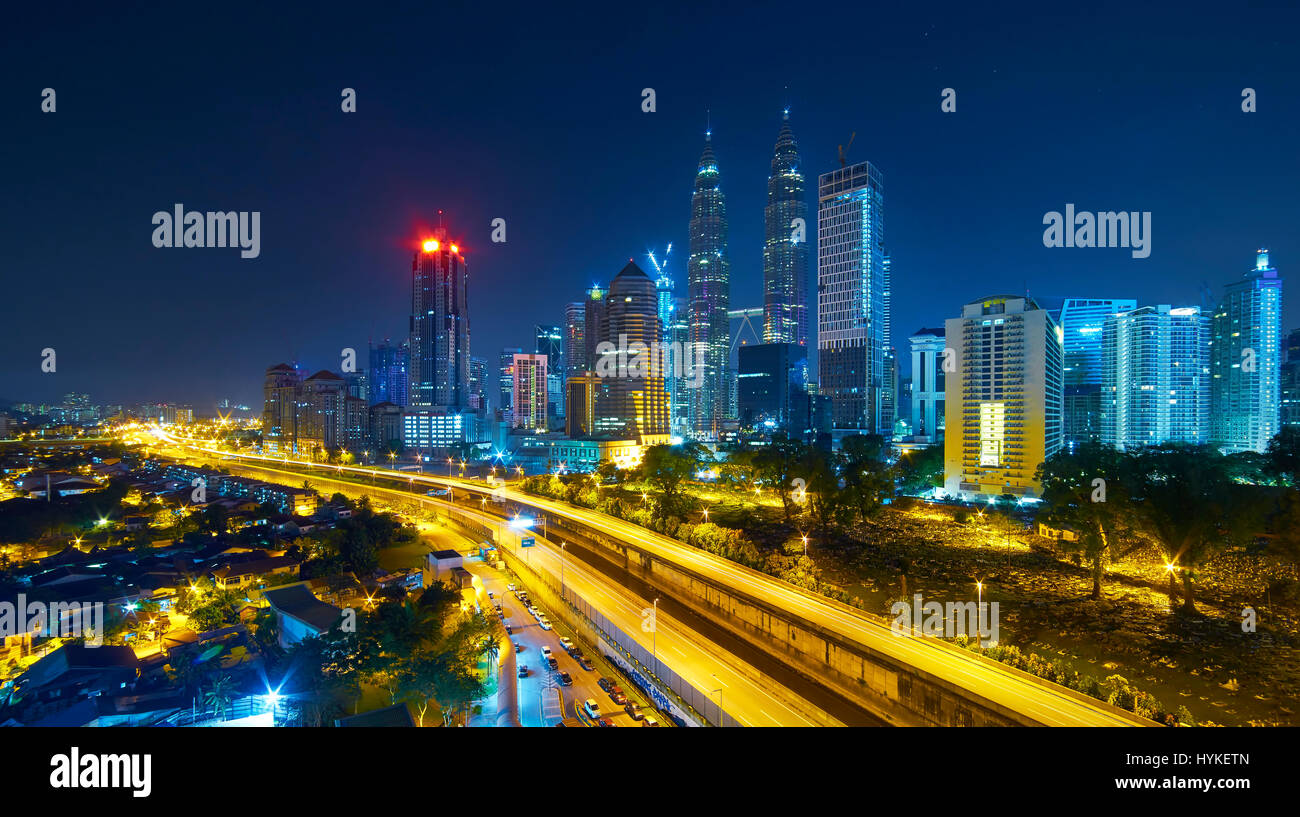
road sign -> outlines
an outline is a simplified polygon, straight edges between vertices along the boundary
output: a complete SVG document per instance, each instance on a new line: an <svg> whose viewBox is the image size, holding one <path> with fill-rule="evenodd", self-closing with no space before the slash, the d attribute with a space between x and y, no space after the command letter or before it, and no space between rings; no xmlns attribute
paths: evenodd
<svg viewBox="0 0 1300 817"><path fill-rule="evenodd" d="M535 537L525 537L521 539L521 547L531 547L535 546Z"/></svg>

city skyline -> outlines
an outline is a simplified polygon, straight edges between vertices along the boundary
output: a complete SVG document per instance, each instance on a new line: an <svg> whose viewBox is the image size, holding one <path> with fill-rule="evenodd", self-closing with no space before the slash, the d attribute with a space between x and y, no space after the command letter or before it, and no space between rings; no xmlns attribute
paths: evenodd
<svg viewBox="0 0 1300 817"><path fill-rule="evenodd" d="M242 373L290 360L311 371L338 367L338 350L403 335L401 262L443 217L462 240L473 271L474 351L489 358L503 345L529 346L532 325L560 323L565 305L593 282L608 281L623 260L667 243L685 247L687 173L708 121L726 178L733 308L762 307L763 208L772 155L771 128L785 105L797 121L805 176L834 170L838 145L849 144L849 162L871 161L890 179L889 252L897 260L891 345L902 349L910 332L943 320L958 304L991 292L1028 293L1040 301L1079 293L1151 303L1196 304L1203 283L1216 292L1239 275L1241 253L1268 245L1282 270L1297 254L1285 192L1296 165L1282 135L1297 116L1275 88L1261 87L1259 112L1243 114L1234 62L1267 77L1283 57L1255 18L1227 23L1218 34L1224 62L1154 93L1129 59L1109 77L1071 78L1045 44L1023 46L997 61L960 42L958 27L1006 37L966 17L940 22L897 12L880 19L887 30L918 46L884 82L819 80L797 60L770 65L750 80L726 69L704 88L681 84L700 57L673 68L656 58L658 110L642 113L639 93L648 83L621 70L585 83L601 109L547 108L511 89L508 104L475 105L469 84L452 93L465 136L455 139L413 105L398 62L379 67L390 82L367 87L361 78L330 86L284 75L281 121L310 123L324 140L315 169L298 161L268 165L248 148L261 137L245 112L191 146L184 137L195 120L236 112L152 112L158 136L147 148L131 147L127 133L99 123L137 116L149 106L128 94L114 114L72 74L62 83L47 60L16 43L23 67L3 80L6 94L36 100L13 124L15 143L35 161L17 169L5 224L31 241L7 242L0 260L6 269L52 273L11 277L0 399L51 403L68 391L91 392L101 402L171 401L204 408L224 399L255 405L257 382ZM261 211L262 249L257 259L218 249L152 249L149 216L178 202L197 208ZM1121 249L1049 249L1042 246L1042 215L1069 203L1089 209L1135 209L1153 212L1153 254L1137 260ZM121 201L82 231L66 231L52 213L78 212L78 184L92 160L119 153L141 184L121 185ZM1209 167L1196 179L1234 206L1213 220L1193 207L1191 179L1169 171L1222 143L1247 146L1231 166ZM514 170L530 183L562 173L571 181L564 200L611 204L634 192L617 211L564 218L506 179ZM488 127L488 108L521 123L567 122L561 136L533 144ZM456 151L463 169L417 158L416 133ZM352 146L372 138L396 140L390 158L366 158L358 175ZM344 179L347 220L331 212L319 177ZM41 115L38 96L23 84L64 86L57 114ZM1187 58L1187 48L1172 39L1146 42L1151 60ZM337 121L339 87L358 86L358 119ZM596 179L573 177L578 147L603 169ZM73 320L51 324L21 304L50 303ZM1096 123L1111 113L1131 117L1143 127L1117 133ZM551 282L544 301L522 287L524 269ZM133 77L131 56L105 61L104 77ZM1111 51L1123 54L1130 34L1090 32ZM91 150L71 141L83 126L104 129ZM59 351L57 374L40 373L40 350ZM491 243L491 223L498 215L509 223L506 243ZM1285 302L1282 328L1300 326L1300 304ZM944 87L958 90L957 112L939 111ZM618 146L581 137L602 122ZM72 262L89 251L102 259L93 272ZM685 266L670 266L678 294L686 290ZM760 35L766 23L745 23L747 35ZM86 42L84 59L93 59L101 46ZM1019 126L1007 140L1000 122ZM636 34L630 49L649 48ZM1195 134L1171 144L1172 132Z"/></svg>

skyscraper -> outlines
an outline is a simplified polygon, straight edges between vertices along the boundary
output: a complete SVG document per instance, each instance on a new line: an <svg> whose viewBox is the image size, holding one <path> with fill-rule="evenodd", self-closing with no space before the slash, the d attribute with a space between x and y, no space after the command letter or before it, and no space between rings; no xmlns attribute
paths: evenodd
<svg viewBox="0 0 1300 817"><path fill-rule="evenodd" d="M478 410L487 410L487 399L488 367L486 358L471 356L470 360L469 393L469 407Z"/></svg>
<svg viewBox="0 0 1300 817"><path fill-rule="evenodd" d="M546 414L548 417L562 419L564 415L566 358L564 358L565 328L560 326L546 325L536 325L535 338L535 354L547 356Z"/></svg>
<svg viewBox="0 0 1300 817"><path fill-rule="evenodd" d="M702 366L702 376L698 388L692 390L691 425L694 434L705 439L716 439L724 421L735 416L730 406L731 382L729 361L730 343L728 317L730 289L725 199L721 190L719 168L712 148L711 131L706 134L706 143L698 164L691 204L691 217L689 227L689 256L687 272L689 305L690 337L697 365Z"/></svg>
<svg viewBox="0 0 1300 817"><path fill-rule="evenodd" d="M374 404L389 402L403 407L409 404L408 389L408 371L409 341L405 341L399 345L393 345L387 338L377 346L372 343L369 348L370 372L370 402Z"/></svg>
<svg viewBox="0 0 1300 817"><path fill-rule="evenodd" d="M583 311L584 321L584 357L586 370L594 370L597 360L595 348L605 338L606 292L598 285L593 285L587 292Z"/></svg>
<svg viewBox="0 0 1300 817"><path fill-rule="evenodd" d="M547 418L548 387L547 389L548 363L547 355L541 354L516 354L513 358L512 368L513 376L513 426L519 428L543 430L548 429Z"/></svg>
<svg viewBox="0 0 1300 817"><path fill-rule="evenodd" d="M1214 312L1211 354L1211 438L1224 452L1264 451L1268 442L1279 430L1281 346L1281 305L1282 283L1275 268L1270 266L1267 248L1257 251L1255 267L1235 282L1226 285L1224 297Z"/></svg>
<svg viewBox="0 0 1300 817"><path fill-rule="evenodd" d="M293 453L297 451L298 391L301 379L297 371L287 364L278 364L268 368L265 373L264 384L264 405L262 419L263 451L278 453Z"/></svg>
<svg viewBox="0 0 1300 817"><path fill-rule="evenodd" d="M433 238L426 239L415 255L412 266L413 288L412 313L410 323L410 406L437 407L454 410L468 407L469 355L469 323L467 303L467 274L465 261L460 254L458 245L448 241L445 228L438 227Z"/></svg>
<svg viewBox="0 0 1300 817"><path fill-rule="evenodd" d="M960 317L946 320L945 337L955 368L946 378L945 492L965 499L986 498L1009 494L1020 497L1037 497L1042 487L1034 478L1037 467L1061 447L1061 416L1063 349L1059 328L1048 312L1027 296L991 296L965 305Z"/></svg>
<svg viewBox="0 0 1300 817"><path fill-rule="evenodd" d="M511 419L514 403L514 359L516 355L524 353L521 347L506 347L502 351L499 358L498 380L499 386L499 406L503 415L502 419L509 423Z"/></svg>
<svg viewBox="0 0 1300 817"><path fill-rule="evenodd" d="M819 176L818 225L818 364L820 392L831 400L834 428L861 429L866 433L890 434L885 387L885 264L883 206L883 175L867 161Z"/></svg>
<svg viewBox="0 0 1300 817"><path fill-rule="evenodd" d="M586 353L585 335L586 325L586 302L572 302L565 305L564 356L567 374L571 376L580 374L589 368Z"/></svg>
<svg viewBox="0 0 1300 817"><path fill-rule="evenodd" d="M1201 445L1207 441L1209 428L1210 366L1209 320L1198 307L1172 308L1166 304L1127 311L1105 318L1102 336L1102 381L1100 395L1100 441L1123 451L1169 442Z"/></svg>
<svg viewBox="0 0 1300 817"><path fill-rule="evenodd" d="M1131 299L1067 298L1062 305L1059 322L1062 331L1064 355L1063 442L1069 448L1085 442L1095 442L1101 439L1102 386L1105 370L1103 363L1103 331L1107 319L1118 313L1136 310L1136 301Z"/></svg>
<svg viewBox="0 0 1300 817"><path fill-rule="evenodd" d="M637 437L668 434L668 394L665 386L662 358L654 355L663 334L659 326L657 294L654 283L635 263L630 261L612 281L608 292L604 354L597 361L595 369L601 380L601 389L596 402L596 430L601 433Z"/></svg>
<svg viewBox="0 0 1300 817"><path fill-rule="evenodd" d="M946 396L946 374L944 370L945 328L920 328L910 338L912 383L911 404L912 442L935 443L943 440L946 418L945 414Z"/></svg>
<svg viewBox="0 0 1300 817"><path fill-rule="evenodd" d="M789 113L787 109L783 114L782 124L774 149L768 181L763 259L764 303L763 342L808 345L808 303L807 280L808 272L807 207L804 177L800 171L800 157L795 139L789 125Z"/></svg>

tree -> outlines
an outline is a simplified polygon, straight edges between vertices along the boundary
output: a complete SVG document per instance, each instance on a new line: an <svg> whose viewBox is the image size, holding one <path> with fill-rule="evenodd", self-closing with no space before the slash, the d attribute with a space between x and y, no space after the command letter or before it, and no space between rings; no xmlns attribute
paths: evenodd
<svg viewBox="0 0 1300 817"><path fill-rule="evenodd" d="M943 445L932 445L923 449L912 451L903 451L895 467L902 492L915 495L921 494L930 489L943 487L944 459Z"/></svg>
<svg viewBox="0 0 1300 817"><path fill-rule="evenodd" d="M653 445L645 451L640 468L642 478L661 492L662 498L656 510L665 518L681 515L683 505L682 496L682 487L694 474L701 459L708 455L698 443L690 441L675 445Z"/></svg>
<svg viewBox="0 0 1300 817"><path fill-rule="evenodd" d="M830 531L847 523L852 516L853 508L846 501L843 478L839 474L839 463L836 455L811 447L805 456L803 468L808 475L807 481L808 507L811 518L819 533L819 540L823 547L828 546Z"/></svg>
<svg viewBox="0 0 1300 817"><path fill-rule="evenodd" d="M757 476L774 488L781 499L784 517L787 524L793 524L798 507L798 501L795 495L796 487L794 480L799 476L798 472L807 455L807 448L796 441L791 440L783 434L775 434L770 445L755 454L753 464Z"/></svg>
<svg viewBox="0 0 1300 817"><path fill-rule="evenodd" d="M227 675L220 675L212 678L205 689L204 700L205 709L211 709L217 717L224 719L226 713L234 698L234 687L231 677Z"/></svg>
<svg viewBox="0 0 1300 817"><path fill-rule="evenodd" d="M1062 539L1062 545L1066 550L1079 553L1091 569L1093 583L1090 599L1101 599L1101 585L1108 556L1113 561L1117 532L1130 510L1123 475L1123 455L1113 448L1095 443L1086 443L1070 451L1063 449L1039 466L1035 478L1042 483L1042 497L1047 507L1046 518L1053 527L1071 530L1078 534L1075 541Z"/></svg>
<svg viewBox="0 0 1300 817"><path fill-rule="evenodd" d="M1265 452L1269 470L1280 483L1295 488L1300 488L1300 427L1287 425L1283 427L1269 442Z"/></svg>
<svg viewBox="0 0 1300 817"><path fill-rule="evenodd" d="M1166 445L1146 449L1128 460L1124 480L1133 499L1133 520L1136 526L1160 545L1170 565L1171 608L1175 602L1174 571L1181 572L1184 591L1183 613L1195 613L1193 573L1221 548L1248 539L1257 524L1258 505L1249 494L1251 488L1232 481L1224 456L1209 446Z"/></svg>

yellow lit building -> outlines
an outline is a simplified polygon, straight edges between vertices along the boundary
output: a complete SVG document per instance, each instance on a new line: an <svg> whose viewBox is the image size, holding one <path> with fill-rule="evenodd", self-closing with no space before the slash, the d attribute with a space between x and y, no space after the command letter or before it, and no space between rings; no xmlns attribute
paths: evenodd
<svg viewBox="0 0 1300 817"><path fill-rule="evenodd" d="M1006 494L1024 498L1038 498L1042 486L1033 479L1037 466L1060 448L1062 439L1062 401L1063 349L1059 328L1049 313L1028 296L993 296L964 305L961 316L945 321L946 346L942 360L946 373L945 493L965 499L984 499Z"/></svg>

